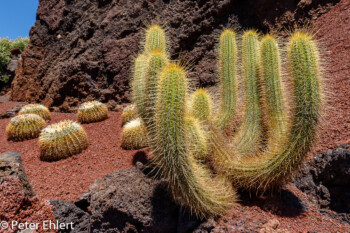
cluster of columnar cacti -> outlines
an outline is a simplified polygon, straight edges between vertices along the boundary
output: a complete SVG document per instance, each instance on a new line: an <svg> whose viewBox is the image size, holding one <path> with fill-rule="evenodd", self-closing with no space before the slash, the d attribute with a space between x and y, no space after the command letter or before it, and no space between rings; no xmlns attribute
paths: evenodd
<svg viewBox="0 0 350 233"><path fill-rule="evenodd" d="M82 126L78 123L70 120L66 120L50 125L41 131L39 138L39 147L41 152L40 159L46 161L54 161L68 157L79 153L86 149L88 145L88 140L87 135L85 131Z"/></svg>
<svg viewBox="0 0 350 233"><path fill-rule="evenodd" d="M38 115L34 114L23 114L15 117L11 119L6 129L8 138L8 140L19 141L21 141L38 137L41 131L46 125L46 123L44 119Z"/></svg>
<svg viewBox="0 0 350 233"><path fill-rule="evenodd" d="M35 114L40 116L45 120L51 120L51 114L49 110L46 106L39 104L28 104L21 108L18 114L20 115L23 114Z"/></svg>
<svg viewBox="0 0 350 233"><path fill-rule="evenodd" d="M78 110L78 121L82 123L90 123L95 122L102 121L108 118L108 109L106 105L100 102L96 101L89 101L91 102L86 102L80 105L79 109Z"/></svg>
<svg viewBox="0 0 350 233"><path fill-rule="evenodd" d="M175 199L199 217L223 215L235 202L235 189L243 189L256 192L281 187L304 160L314 141L320 120L323 102L322 98L323 92L319 64L318 52L314 39L306 32L299 31L292 34L286 47L285 67L289 76L282 75L280 47L276 39L272 35L267 35L260 39L258 33L252 30L246 31L241 40L242 46L237 45L235 32L227 28L219 38L218 69L220 84L220 102L218 108L214 110L210 94L202 88L190 94L186 69L176 62L169 61L166 34L157 24L147 28L143 53L136 58L132 83L133 99L137 112L141 119L139 125L144 124L147 138L147 144L152 150L152 163L158 171L168 182ZM241 70L238 66L238 55L242 55ZM237 112L243 112L237 123ZM238 83L243 86L240 92Z"/></svg>

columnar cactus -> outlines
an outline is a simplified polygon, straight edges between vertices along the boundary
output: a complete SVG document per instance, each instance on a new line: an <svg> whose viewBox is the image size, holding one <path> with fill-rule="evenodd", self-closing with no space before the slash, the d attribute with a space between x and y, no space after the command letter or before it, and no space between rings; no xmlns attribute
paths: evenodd
<svg viewBox="0 0 350 233"><path fill-rule="evenodd" d="M125 149L132 150L141 149L148 146L147 133L146 128L143 122L140 118L137 118L130 121L123 126L121 138L122 138L121 147Z"/></svg>
<svg viewBox="0 0 350 233"><path fill-rule="evenodd" d="M262 127L262 112L260 86L258 73L259 75L259 42L257 32L250 30L243 34L242 43L242 70L245 89L245 96L244 100L245 104L245 112L242 123L234 139L238 152L245 154L257 151L259 148L261 141Z"/></svg>
<svg viewBox="0 0 350 233"><path fill-rule="evenodd" d="M86 102L80 105L79 109L78 110L78 121L82 123L90 123L95 122L102 121L108 118L108 109L105 104L102 103L97 101L89 101L91 102Z"/></svg>
<svg viewBox="0 0 350 233"><path fill-rule="evenodd" d="M218 112L212 114L210 95L203 90L195 91L189 99L188 82L185 69L175 62L150 62L154 57L156 52L158 56L169 57L164 53L156 49L138 57L137 62L143 61L143 65L135 64L139 68L137 73L138 81L134 83L133 89L143 94L134 93L136 103L149 105L138 109L145 109L145 115L140 114L144 122L152 151L152 162L163 178L167 179L175 199L193 213L200 217L216 216L224 214L235 202L235 192L232 187L256 192L281 187L303 162L315 139L323 104L322 79L319 72L318 51L314 41L310 35L304 32L296 32L290 38L287 48L286 65L291 78L287 79L281 74L281 57L279 45L270 34L259 40L259 35L251 29L243 34L241 50L242 58L242 82L237 81L237 48L235 34L232 30L225 30L220 37L218 58L221 96ZM235 125L238 99L238 83L243 83L243 118L240 124ZM150 74L151 67L157 64L156 72ZM287 84L290 90L285 90Z"/></svg>
<svg viewBox="0 0 350 233"><path fill-rule="evenodd" d="M236 187L252 190L259 190L264 191L271 188L280 187L303 162L315 139L322 111L323 99L322 80L319 69L319 57L317 48L314 41L311 36L303 32L296 32L291 36L287 49L287 63L293 89L293 94L289 97L293 102L292 117L286 119L283 111L285 103L280 92L280 81L278 67L278 54L275 50L276 42L270 37L264 39L262 44L263 48L270 55L265 57L266 63L263 67L264 78L266 83L274 83L272 86L266 85L266 89L270 89L266 99L267 105L276 105L267 107L268 120L268 124L271 137L274 141L269 140L267 150L255 157L239 159L234 159L237 155L232 154L229 149L225 150L221 148L226 146L219 140L214 140L216 149L221 151L215 155L215 159L223 155L216 163L220 163L221 171L225 170L232 179ZM282 137L277 138L278 135Z"/></svg>
<svg viewBox="0 0 350 233"><path fill-rule="evenodd" d="M66 158L72 155L78 154L88 147L88 140L87 135L85 131L82 126L78 123L70 120L66 120L50 125L42 130L39 137L39 147L41 152L40 159L44 161L54 161Z"/></svg>
<svg viewBox="0 0 350 233"><path fill-rule="evenodd" d="M194 157L199 152L191 149L197 149L188 142L194 141L201 136L194 138L190 138L197 133L192 130L190 134L189 130L196 126L191 126L195 121L186 121L186 94L188 90L186 74L185 70L179 65L172 63L165 67L159 76L160 80L157 95L154 138L155 143L154 152L153 163L160 169L162 176L169 180L172 191L176 199L198 216L205 217L213 215L218 215L226 209L231 207L234 202L234 193L228 179L223 176L215 176L206 165L202 164Z"/></svg>
<svg viewBox="0 0 350 233"><path fill-rule="evenodd" d="M48 108L43 105L39 104L28 104L21 108L18 114L20 115L25 114L36 114L40 116L45 120L51 120L51 114Z"/></svg>
<svg viewBox="0 0 350 233"><path fill-rule="evenodd" d="M235 110L237 99L237 83L236 79L237 59L237 49L235 33L231 29L227 29L221 34L219 42L219 50L218 59L219 75L221 87L221 92L220 107L218 115L216 119L216 125L221 129L225 129L230 126L233 122L235 114Z"/></svg>
<svg viewBox="0 0 350 233"><path fill-rule="evenodd" d="M23 114L15 117L11 119L6 129L8 140L19 141L36 138L38 137L41 131L46 125L46 123L44 119L38 115L34 114Z"/></svg>

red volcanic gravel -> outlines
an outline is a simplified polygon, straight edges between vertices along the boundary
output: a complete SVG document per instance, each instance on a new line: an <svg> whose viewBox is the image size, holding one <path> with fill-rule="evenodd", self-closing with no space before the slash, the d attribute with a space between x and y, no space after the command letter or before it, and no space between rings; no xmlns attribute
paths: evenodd
<svg viewBox="0 0 350 233"><path fill-rule="evenodd" d="M320 133L320 140L315 149L316 153L346 143L350 143L350 0L342 0L327 13L323 15L314 22L312 26L317 32L316 36L323 50L321 50L323 64L325 65L324 74L326 80L325 87L328 94L327 108L324 120L324 126Z"/></svg>
<svg viewBox="0 0 350 233"><path fill-rule="evenodd" d="M272 197L270 196L252 197L248 194L242 195L242 200L230 212L230 213L218 220L217 225L211 232L215 233L238 232L280 233L313 232L320 232L324 233L335 232L350 232L350 225L346 222L335 220L329 216L332 212L328 210L328 214L321 214L317 205L309 201L307 195L303 193L293 185L288 185L283 191L289 194L284 194L284 196L288 196L288 200L282 200L277 194ZM304 210L300 207L300 202L307 203L307 208Z"/></svg>
<svg viewBox="0 0 350 233"><path fill-rule="evenodd" d="M127 168L133 166L133 160L135 151L128 151L121 149L120 133L121 129L120 113L110 111L108 119L102 122L87 124L82 124L87 133L89 141L89 146L83 153L55 162L44 162L39 159L38 139L31 140L20 142L7 141L5 130L10 119L0 119L0 153L11 151L12 152L19 152L22 158L23 165L33 188L39 198L49 200L60 199L68 201L73 201L88 189L95 179L102 178L107 174L119 169ZM58 122L65 119L76 120L76 115L71 113L52 113L52 119L49 124ZM3 105L8 106L0 102L0 112L4 111Z"/></svg>

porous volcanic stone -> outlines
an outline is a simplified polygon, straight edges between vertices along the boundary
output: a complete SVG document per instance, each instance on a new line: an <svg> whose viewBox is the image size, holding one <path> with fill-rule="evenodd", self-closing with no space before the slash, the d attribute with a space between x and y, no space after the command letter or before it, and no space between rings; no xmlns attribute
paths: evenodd
<svg viewBox="0 0 350 233"><path fill-rule="evenodd" d="M71 225L66 225L68 229L60 229L59 232L66 233L84 233L88 232L89 222L90 215L72 203L61 200L52 200L51 199L50 204L54 206L54 216L56 220L60 223L63 223L68 224L73 223L73 228L71 228Z"/></svg>
<svg viewBox="0 0 350 233"><path fill-rule="evenodd" d="M295 180L295 185L300 189L306 193L309 194L316 199L322 208L329 208L339 213L342 217L342 218L350 223L350 144L345 144L336 148L327 150L327 151L318 154L302 168L301 173Z"/></svg>
<svg viewBox="0 0 350 233"><path fill-rule="evenodd" d="M103 180L98 180L89 188L90 196L91 217L90 222L91 232L147 232L152 233L165 232L169 233L176 232L178 215L178 206L173 203L171 197L167 191L166 184L164 181L152 179L143 174L137 167L117 171L107 175Z"/></svg>
<svg viewBox="0 0 350 233"><path fill-rule="evenodd" d="M11 176L18 177L23 187L23 190L25 194L31 197L35 196L35 194L28 180L28 178L22 165L22 162L20 154L16 152L8 152L0 154L0 185L4 179L5 178Z"/></svg>
<svg viewBox="0 0 350 233"><path fill-rule="evenodd" d="M158 17L160 22L167 24L173 58L177 58L180 53L189 60L193 67L191 78L196 81L195 85L206 86L214 85L217 81L216 70L216 54L215 49L218 35L225 28L230 27L237 30L254 27L264 31L271 29L287 28L296 22L301 25L306 25L310 18L314 18L327 11L340 0L325 0L321 1L311 0L287 0L283 1L261 0L201 0L197 1L189 0L176 1L162 0L144 0L140 1L118 0L47 0L39 2L35 24L30 31L30 43L21 56L11 90L11 99L17 101L40 102L54 110L67 111L74 111L80 102L94 99L107 103L109 109L114 109L116 105L130 101L129 82L134 57L140 50L140 43L145 22L149 22Z"/></svg>

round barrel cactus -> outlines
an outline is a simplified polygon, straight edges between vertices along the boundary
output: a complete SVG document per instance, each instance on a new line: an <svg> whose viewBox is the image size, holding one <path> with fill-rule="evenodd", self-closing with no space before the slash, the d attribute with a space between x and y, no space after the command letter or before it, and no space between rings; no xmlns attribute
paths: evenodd
<svg viewBox="0 0 350 233"><path fill-rule="evenodd" d="M39 137L39 147L41 152L40 159L46 161L54 161L66 158L79 153L86 149L88 145L88 140L87 135L83 127L78 123L70 120L66 120L50 125L42 130Z"/></svg>
<svg viewBox="0 0 350 233"><path fill-rule="evenodd" d="M6 129L7 133L8 140L19 141L36 138L38 137L41 131L46 125L46 123L44 119L38 115L34 114L22 114L24 115L19 115L11 119Z"/></svg>
<svg viewBox="0 0 350 233"><path fill-rule="evenodd" d="M25 114L35 114L40 116L45 120L51 120L51 114L49 110L46 106L39 104L28 104L21 108L21 109L18 114L20 115Z"/></svg>
<svg viewBox="0 0 350 233"><path fill-rule="evenodd" d="M95 122L102 121L108 118L108 109L106 105L100 102L96 101L89 101L91 102L86 102L80 105L79 109L78 110L78 121L82 123L90 123Z"/></svg>

